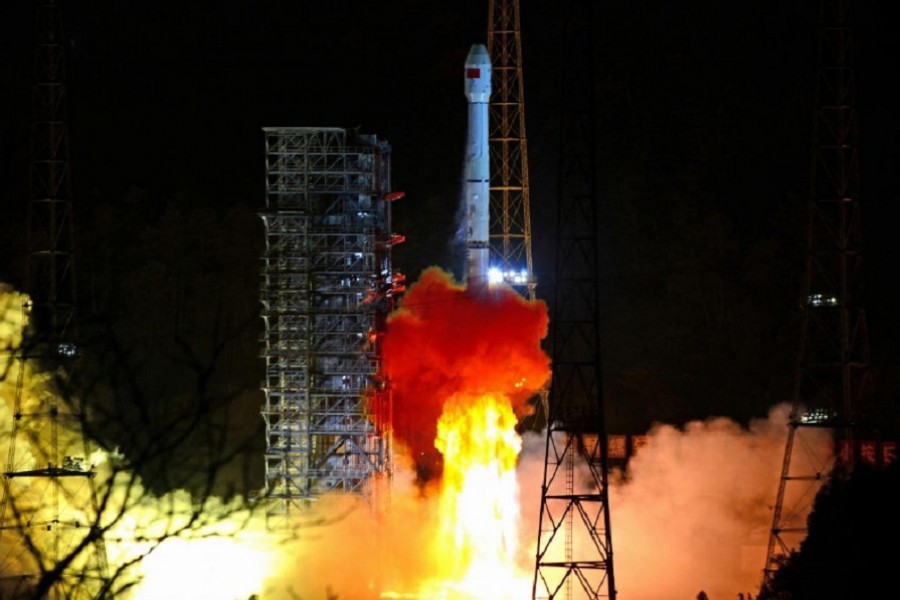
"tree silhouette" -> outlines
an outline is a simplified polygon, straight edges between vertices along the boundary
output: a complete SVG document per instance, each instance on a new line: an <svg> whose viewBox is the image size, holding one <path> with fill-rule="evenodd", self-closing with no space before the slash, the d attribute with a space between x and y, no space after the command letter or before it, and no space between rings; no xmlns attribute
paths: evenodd
<svg viewBox="0 0 900 600"><path fill-rule="evenodd" d="M255 234L247 209L234 208L224 216L207 209L165 209L148 218L139 199L116 207L101 206L88 216L98 241L81 254L87 275L77 356L57 368L24 357L31 337L24 318L27 297L4 285L0 289L0 446L14 463L3 470L26 473L36 465L65 466L65 473L86 476L5 477L3 526L0 548L0 598L20 600L54 597L111 599L121 597L141 582L141 563L168 540L238 535L261 514L263 423L259 416L258 325ZM59 428L52 434L46 419L32 418L48 406L58 406ZM50 517L35 516L50 509Z"/></svg>
<svg viewBox="0 0 900 600"><path fill-rule="evenodd" d="M900 483L900 464L895 463L886 468L857 466L849 477L832 477L819 494L808 520L808 534L797 551L789 555L758 596L758 600L823 600L846 598L882 597L895 585L893 568L894 558L891 545L900 533L900 516L897 511L895 491Z"/></svg>

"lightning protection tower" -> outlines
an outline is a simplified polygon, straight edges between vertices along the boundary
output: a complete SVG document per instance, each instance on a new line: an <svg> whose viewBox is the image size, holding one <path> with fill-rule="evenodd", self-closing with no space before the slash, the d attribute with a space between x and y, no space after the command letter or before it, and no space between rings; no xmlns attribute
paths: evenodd
<svg viewBox="0 0 900 600"><path fill-rule="evenodd" d="M530 199L522 58L519 0L489 0L489 15L487 44L492 63L492 94L489 103L490 191L490 263L496 277L516 288L529 299L535 299L536 281L533 272L531 236Z"/></svg>
<svg viewBox="0 0 900 600"><path fill-rule="evenodd" d="M489 0L487 46L492 62L492 93L489 104L490 196L490 263L493 276L508 284L530 300L535 300L537 282L533 268L529 178L522 53L520 6L518 0ZM548 389L539 390L539 408L541 412L535 420L535 426L544 426L548 411Z"/></svg>
<svg viewBox="0 0 900 600"><path fill-rule="evenodd" d="M616 598L610 516L608 501L608 456L601 373L599 324L599 296L596 133L593 91L593 1L569 2L563 33L562 55L570 58L563 63L557 222L556 280L551 323L552 364L546 449L532 599L572 598Z"/></svg>
<svg viewBox="0 0 900 600"><path fill-rule="evenodd" d="M36 6L34 78L26 258L26 291L31 298L23 309L30 323L19 359L10 443L3 481L3 499L0 508L0 596L69 599L101 597L107 578L106 553L97 515L92 468L86 461L90 451L80 427L82 415L80 399L67 380L78 360L72 188L70 174L64 39L61 10L56 0L40 0ZM45 376L43 384L25 383Z"/></svg>
<svg viewBox="0 0 900 600"><path fill-rule="evenodd" d="M763 584L807 535L806 519L817 491L828 478L846 476L861 459L874 464L890 456L879 456L890 448L881 444L874 426L868 373L869 353L867 325L863 302L862 236L855 81L853 63L852 3L848 0L826 0L821 3L807 230L807 255L805 285L801 300L802 327L792 412L764 570Z"/></svg>
<svg viewBox="0 0 900 600"><path fill-rule="evenodd" d="M338 128L264 128L266 152L266 211L261 215L265 229L261 295L265 368L263 419L266 427L265 494L271 501L267 514L270 528L292 527L294 517L301 517L309 501L329 492L360 494L380 506L391 474L390 395L381 368L381 334L396 295L402 292L402 275L392 272L391 249L403 237L391 234L391 201L403 194L390 192L390 145L374 136Z"/></svg>

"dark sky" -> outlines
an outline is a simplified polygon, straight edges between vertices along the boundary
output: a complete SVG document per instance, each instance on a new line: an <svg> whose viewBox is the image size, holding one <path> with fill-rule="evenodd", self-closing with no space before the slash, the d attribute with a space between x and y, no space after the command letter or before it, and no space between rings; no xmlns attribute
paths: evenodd
<svg viewBox="0 0 900 600"><path fill-rule="evenodd" d="M677 421L711 414L756 417L788 396L797 344L792 322L801 272L795 207L805 192L814 67L815 1L683 0L638 2L596 1L599 33L597 86L605 328L604 352L614 421L631 428L655 419ZM202 2L134 0L62 1L68 49L70 130L77 212L123 201L137 190L159 207L194 204L223 209L238 202L258 211L263 202L263 126L355 126L392 142L394 187L408 194L395 209L395 225L410 240L394 258L413 277L428 263L446 266L460 173L466 109L461 74L468 47L486 39L487 1ZM862 176L871 327L877 358L894 361L898 333L890 284L896 257L891 210L897 186L898 99L891 73L899 50L886 0L860 3L856 28ZM549 2L521 1L536 273L540 279L551 268L558 98L559 28ZM8 0L0 8L0 188L5 253L12 257L25 196L31 60L32 2ZM15 261L3 261L0 279L16 279ZM90 244L90 231L78 235Z"/></svg>

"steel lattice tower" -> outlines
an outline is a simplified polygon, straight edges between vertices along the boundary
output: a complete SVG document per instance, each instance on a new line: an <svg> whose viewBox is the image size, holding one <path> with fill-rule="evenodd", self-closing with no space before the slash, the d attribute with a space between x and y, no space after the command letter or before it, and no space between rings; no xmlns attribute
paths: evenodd
<svg viewBox="0 0 900 600"><path fill-rule="evenodd" d="M855 80L853 62L852 6L850 0L824 0L820 14L808 220L806 278L801 304L802 318L799 358L788 436L764 570L764 583L791 551L796 550L807 532L806 518L816 493L828 478L847 474L860 458L860 439L877 439L872 427L868 379L869 348L866 318L863 303L862 235ZM831 434L827 452L818 451L811 440L824 434Z"/></svg>
<svg viewBox="0 0 900 600"><path fill-rule="evenodd" d="M533 269L529 177L523 76L520 7L518 0L489 0L487 46L492 62L493 89L489 105L490 191L490 262L503 280L530 300L535 300L537 281ZM542 412L534 422L536 427L545 424L548 411L548 389L539 391L540 408Z"/></svg>
<svg viewBox="0 0 900 600"><path fill-rule="evenodd" d="M523 77L519 0L489 0L489 12L487 46L492 61L493 89L489 104L490 187L490 266L497 270L504 281L519 290L531 300L535 299L536 280L533 272L527 142L525 122L524 86Z"/></svg>
<svg viewBox="0 0 900 600"><path fill-rule="evenodd" d="M391 247L403 239L391 233L390 202L400 194L390 193L390 146L376 137L338 128L266 128L266 211L261 215L265 231L261 296L265 369L263 418L266 426L265 482L267 496L274 501L268 513L271 528L291 527L291 518L306 509L307 502L329 492L359 494L377 503L384 501L381 484L389 481L391 473L390 392L382 375L381 336L396 294L402 292L402 276L391 271Z"/></svg>
<svg viewBox="0 0 900 600"><path fill-rule="evenodd" d="M85 462L90 450L80 429L81 409L77 393L67 383L78 356L73 209L67 117L66 63L61 10L56 0L40 0L36 6L34 78L26 258L26 291L31 298L25 309L31 328L20 356L10 445L4 477L3 500L0 509L0 535L2 539L2 575L16 574L12 598L26 592L42 598L97 598L106 580L106 555L102 537L95 527L96 500L93 487L94 470ZM51 375L44 389L23 389L23 376L28 367ZM1 597L9 586L0 587Z"/></svg>
<svg viewBox="0 0 900 600"><path fill-rule="evenodd" d="M616 598L608 494L608 456L601 373L599 322L599 297L596 129L593 87L593 8L591 0L570 3L563 32L562 75L561 138L558 188L556 278L551 324L552 363L545 461L532 598Z"/></svg>

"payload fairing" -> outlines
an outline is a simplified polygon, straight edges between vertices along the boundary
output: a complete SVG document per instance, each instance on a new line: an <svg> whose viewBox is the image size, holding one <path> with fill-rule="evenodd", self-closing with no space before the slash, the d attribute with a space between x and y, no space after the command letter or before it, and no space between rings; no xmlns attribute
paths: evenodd
<svg viewBox="0 0 900 600"><path fill-rule="evenodd" d="M468 128L464 172L464 197L466 216L466 240L468 261L467 276L467 287L473 291L487 287L489 263L489 188L490 170L488 120L488 109L491 92L491 61L486 46L482 44L474 44L468 53L465 64L465 93L469 103L468 112Z"/></svg>

